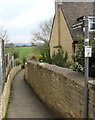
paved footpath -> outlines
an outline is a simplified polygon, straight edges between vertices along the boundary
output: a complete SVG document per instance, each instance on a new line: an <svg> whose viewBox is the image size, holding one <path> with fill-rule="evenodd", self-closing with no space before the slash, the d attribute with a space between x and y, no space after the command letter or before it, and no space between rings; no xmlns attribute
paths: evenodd
<svg viewBox="0 0 95 120"><path fill-rule="evenodd" d="M43 103L41 103L39 99L35 96L33 92L25 82L24 79L24 70L21 70L16 76L14 79L12 86L11 101L10 106L9 104L8 114L8 118L52 118L52 115L51 115L49 110L45 107Z"/></svg>

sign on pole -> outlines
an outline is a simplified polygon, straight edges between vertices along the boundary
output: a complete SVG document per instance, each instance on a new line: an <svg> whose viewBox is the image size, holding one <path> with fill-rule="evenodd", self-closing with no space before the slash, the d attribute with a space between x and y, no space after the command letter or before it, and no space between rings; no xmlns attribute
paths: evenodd
<svg viewBox="0 0 95 120"><path fill-rule="evenodd" d="M85 46L85 57L87 58L88 57L92 57L92 47L90 46Z"/></svg>

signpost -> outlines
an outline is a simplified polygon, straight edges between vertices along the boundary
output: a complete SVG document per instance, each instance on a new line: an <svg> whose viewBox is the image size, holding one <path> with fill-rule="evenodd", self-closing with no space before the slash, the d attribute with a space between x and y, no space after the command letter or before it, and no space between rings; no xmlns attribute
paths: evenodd
<svg viewBox="0 0 95 120"><path fill-rule="evenodd" d="M79 23L78 23L72 26L73 30L81 28L84 26L83 31L84 29L85 37L85 74L84 89L84 119L87 120L88 120L88 86L89 72L89 57L92 57L92 48L93 47L89 46L89 33L95 32L95 16L83 16L77 19L81 22Z"/></svg>
<svg viewBox="0 0 95 120"><path fill-rule="evenodd" d="M95 32L95 16L86 16L88 17L84 17L84 24L85 30L84 28L85 36L85 75L84 90L84 95L85 99L84 103L85 101L84 108L84 118L88 119L88 86L89 72L89 57L92 57L92 48L93 47L89 46L89 33L91 33Z"/></svg>
<svg viewBox="0 0 95 120"><path fill-rule="evenodd" d="M85 30L84 28L85 36L85 53L86 51L85 56L85 75L84 88L84 118L87 120L88 116L88 86L89 72L89 59L88 55L89 51L87 47L89 47L89 20L88 16L86 17L84 17L84 24Z"/></svg>

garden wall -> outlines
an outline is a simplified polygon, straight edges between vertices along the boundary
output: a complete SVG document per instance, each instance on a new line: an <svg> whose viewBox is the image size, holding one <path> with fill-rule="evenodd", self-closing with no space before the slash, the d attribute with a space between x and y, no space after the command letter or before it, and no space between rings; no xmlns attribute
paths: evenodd
<svg viewBox="0 0 95 120"><path fill-rule="evenodd" d="M21 66L15 66L15 67L11 69L10 73L8 74L7 81L4 86L4 88L1 101L0 112L0 120L5 117L7 111L8 103L10 95L10 92L12 81L17 72L21 69Z"/></svg>
<svg viewBox="0 0 95 120"><path fill-rule="evenodd" d="M83 118L84 114L84 77L82 74L78 73L75 72L66 68L62 68L54 65L50 65L45 63L38 63L34 61L29 61L26 66L25 73L25 78L27 82L32 88L34 91L45 104L59 116L65 118ZM89 117L94 118L95 118L95 104L94 100L95 90L95 84L94 79L93 81L91 77L90 79L89 84Z"/></svg>

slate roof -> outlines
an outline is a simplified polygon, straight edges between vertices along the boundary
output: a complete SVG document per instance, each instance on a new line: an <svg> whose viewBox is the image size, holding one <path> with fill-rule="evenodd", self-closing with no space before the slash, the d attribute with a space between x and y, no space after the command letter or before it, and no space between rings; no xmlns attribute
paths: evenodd
<svg viewBox="0 0 95 120"><path fill-rule="evenodd" d="M73 39L75 43L77 40L77 35L79 32L79 31L83 32L81 31L83 30L77 30L76 31L72 29L72 25L75 23L76 23L77 18L78 18L82 16L89 16L94 14L94 6L93 2L63 2L62 5L60 5L62 9L63 14L65 18L70 31Z"/></svg>

